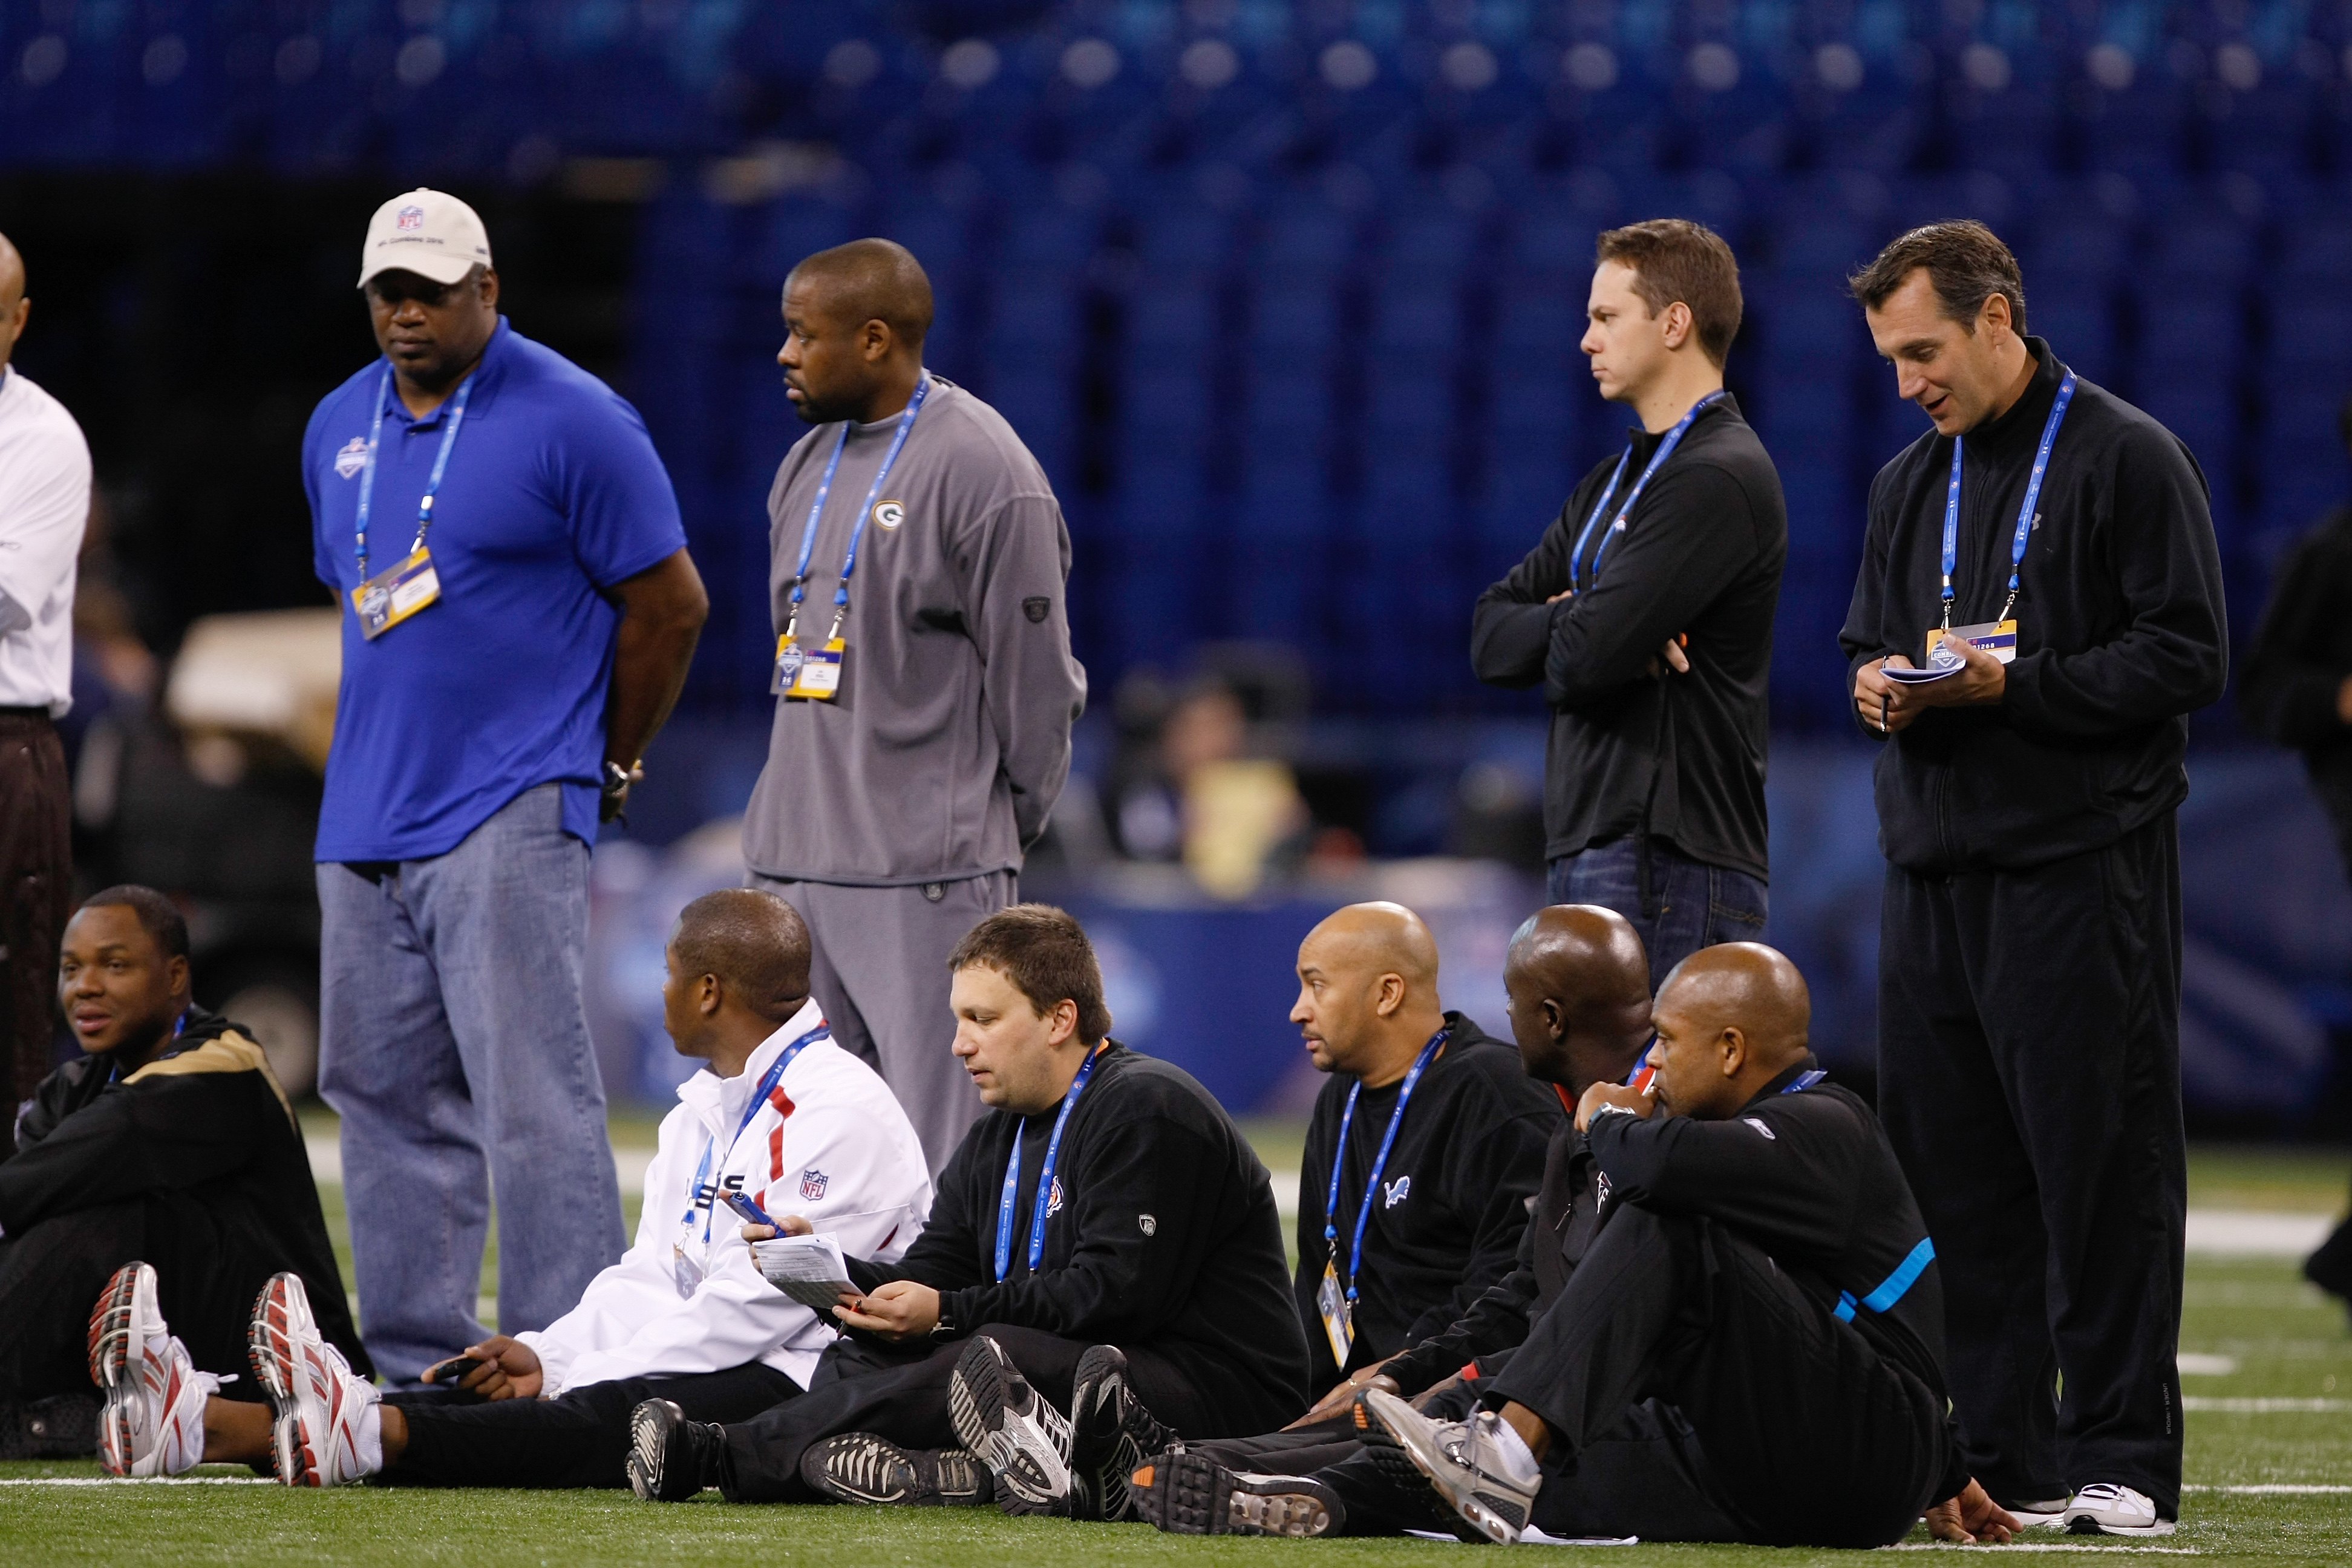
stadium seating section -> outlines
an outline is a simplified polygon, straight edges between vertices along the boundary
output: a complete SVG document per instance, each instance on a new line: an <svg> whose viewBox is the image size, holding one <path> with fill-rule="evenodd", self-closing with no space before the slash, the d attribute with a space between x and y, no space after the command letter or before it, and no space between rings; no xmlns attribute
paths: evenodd
<svg viewBox="0 0 2352 1568"><path fill-rule="evenodd" d="M1593 234L1612 222L1677 213L1719 226L1742 256L1749 311L1730 378L1781 465L1793 534L1774 690L1785 727L1840 723L1839 626L1875 467L1923 427L1876 362L1842 279L1901 226L1960 214L1992 221L2023 258L2032 322L2081 371L2146 405L2186 439L2207 473L2242 637L2279 542L2347 488L2335 409L2352 384L2352 26L2339 8L2264 0L2160 5L2150 0L1845 0L1682 5L1663 0L1095 3L427 0L176 5L19 0L0 7L0 165L264 166L299 176L395 167L455 185L512 181L645 200L630 384L673 470L717 605L698 707L760 704L768 480L794 425L768 358L781 275L803 253L866 232L900 237L925 260L940 296L932 364L994 402L1038 453L1064 498L1078 543L1077 636L1098 682L1209 639L1278 638L1306 650L1326 712L1519 710L1526 700L1477 689L1462 656L1468 600L1531 544L1580 471L1615 447L1624 419L1594 398L1576 348Z"/></svg>

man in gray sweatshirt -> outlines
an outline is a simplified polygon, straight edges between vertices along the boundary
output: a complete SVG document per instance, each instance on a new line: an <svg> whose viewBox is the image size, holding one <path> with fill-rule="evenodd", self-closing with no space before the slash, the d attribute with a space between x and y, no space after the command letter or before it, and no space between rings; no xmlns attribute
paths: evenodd
<svg viewBox="0 0 2352 1568"><path fill-rule="evenodd" d="M984 1108L951 1049L948 953L978 920L1013 902L1024 852L1041 834L1069 769L1071 727L1085 705L1085 671L1071 653L1065 591L1071 554L1067 530L1044 471L1003 418L973 395L924 370L920 352L933 312L931 286L915 257L893 242L866 238L806 258L785 280L780 366L802 420L815 427L785 456L770 497L776 708L769 758L748 806L743 847L751 882L782 894L802 912L813 936L812 985L838 1042L877 1065L915 1125L935 1173Z"/></svg>

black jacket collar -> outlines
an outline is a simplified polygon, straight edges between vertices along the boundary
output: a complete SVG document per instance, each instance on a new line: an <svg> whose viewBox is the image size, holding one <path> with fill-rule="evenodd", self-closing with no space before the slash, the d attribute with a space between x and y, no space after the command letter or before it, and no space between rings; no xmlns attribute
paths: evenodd
<svg viewBox="0 0 2352 1568"><path fill-rule="evenodd" d="M2005 412L1964 434L1971 452L2006 457L2015 453L2030 454L2036 447L2066 369L2042 338L2028 335L2024 341L2036 363L2035 374L2017 401Z"/></svg>

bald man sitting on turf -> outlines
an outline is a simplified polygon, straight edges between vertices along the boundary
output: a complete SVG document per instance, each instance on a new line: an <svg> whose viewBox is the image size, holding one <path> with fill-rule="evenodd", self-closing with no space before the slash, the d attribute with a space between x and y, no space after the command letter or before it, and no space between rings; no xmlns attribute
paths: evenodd
<svg viewBox="0 0 2352 1568"><path fill-rule="evenodd" d="M1531 1222L1523 1228L1513 1270L1443 1328L1360 1368L1284 1433L1244 1439L1197 1442L1159 1458L1134 1479L1134 1514L1176 1532L1318 1534L1345 1519L1350 1533L1380 1533L1425 1523L1423 1501L1390 1520L1378 1509L1388 1484L1377 1470L1350 1490L1346 1463L1363 1452L1353 1417L1358 1394L1370 1386L1413 1397L1416 1405L1458 1417L1470 1413L1481 1376L1491 1377L1560 1291L1593 1237L1600 1202L1597 1170L1580 1133L1562 1116L1550 1138ZM1554 906L1529 919L1512 940L1502 977L1524 1077L1568 1108L1594 1083L1616 1083L1633 1076L1652 1038L1647 954L1624 917L1594 906ZM1599 1456L1611 1474L1646 1475L1662 1468L1652 1457L1677 1436L1653 1425L1615 1434ZM1339 1489L1342 1509L1328 1509L1295 1480L1265 1471L1318 1475ZM1686 1472L1668 1454L1664 1469L1675 1478ZM1685 1498L1697 1489L1685 1479L1675 1491Z"/></svg>
<svg viewBox="0 0 2352 1568"><path fill-rule="evenodd" d="M1803 980L1782 954L1755 943L1702 949L1675 968L1655 1003L1654 1092L1601 1082L1584 1091L1577 1117L1608 1186L1599 1234L1559 1296L1463 1419L1420 1411L1384 1388L1366 1390L1367 1469L1385 1469L1397 1503L1416 1500L1446 1526L1509 1542L1531 1524L1551 1535L1620 1535L1627 1500L1596 1485L1581 1461L1637 1407L1669 1408L1695 1436L1734 1541L1861 1548L1899 1541L1926 1510L1939 1537L2005 1541L2015 1525L1969 1478L1949 1420L1943 1378L1940 1286L1919 1213L1875 1119L1857 1097L1826 1081L1806 1045L1811 1006ZM1651 1528L1652 1536L1706 1539L1694 1529ZM1318 1502L1340 1508L1328 1485Z"/></svg>
<svg viewBox="0 0 2352 1568"><path fill-rule="evenodd" d="M921 1227L932 1194L914 1129L873 1069L832 1042L824 1016L808 995L809 938L797 912L772 893L733 889L698 898L681 913L667 947L663 1022L680 1055L705 1059L660 1127L635 1247L593 1279L579 1304L544 1330L488 1339L433 1370L472 1398L438 1393L381 1394L319 1336L300 1279L280 1273L261 1294L249 1331L254 1369L274 1408L214 1400L194 1410L160 1404L151 1424L181 1463L273 1460L287 1485L323 1486L373 1477L393 1484L557 1488L625 1486L631 1408L656 1397L715 1421L741 1420L800 1394L836 1329L765 1281L739 1237L740 1219L714 1203L724 1193L793 1210L847 1248L896 1259ZM162 1360L179 1350L160 1318L135 1326L137 1341ZM149 1382L168 1386L174 1368L163 1364Z"/></svg>

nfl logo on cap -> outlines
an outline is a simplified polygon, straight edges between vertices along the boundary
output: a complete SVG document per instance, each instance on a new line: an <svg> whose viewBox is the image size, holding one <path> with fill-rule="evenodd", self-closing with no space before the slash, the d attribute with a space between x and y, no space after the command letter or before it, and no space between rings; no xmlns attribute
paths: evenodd
<svg viewBox="0 0 2352 1568"><path fill-rule="evenodd" d="M409 232L419 230L423 227L425 220L424 209L420 206L412 205L402 208L396 216L395 224L399 231Z"/></svg>

